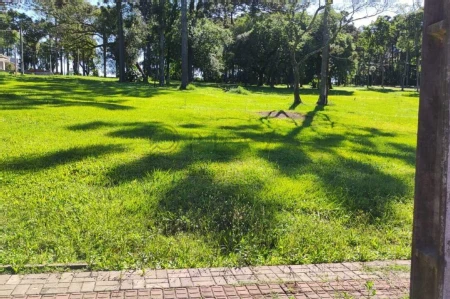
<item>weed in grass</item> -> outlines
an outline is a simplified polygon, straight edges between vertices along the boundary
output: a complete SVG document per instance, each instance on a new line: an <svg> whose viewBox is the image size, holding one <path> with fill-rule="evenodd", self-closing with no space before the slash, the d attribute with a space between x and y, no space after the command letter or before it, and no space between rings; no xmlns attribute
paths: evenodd
<svg viewBox="0 0 450 299"><path fill-rule="evenodd" d="M228 93L240 94L244 95L248 95L251 93L248 90L241 86L236 86L238 87L230 88L228 91Z"/></svg>

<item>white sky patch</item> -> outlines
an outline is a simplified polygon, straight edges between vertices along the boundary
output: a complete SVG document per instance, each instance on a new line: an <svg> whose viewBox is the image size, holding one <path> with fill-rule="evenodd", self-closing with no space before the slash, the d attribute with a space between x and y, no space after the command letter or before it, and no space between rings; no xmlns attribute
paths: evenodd
<svg viewBox="0 0 450 299"><path fill-rule="evenodd" d="M373 8L362 9L361 11L355 13L353 18L357 21L353 22L356 27L360 27L368 25L374 21L380 16L390 16L392 17L396 15L410 12L416 10L420 7L423 7L423 0L386 0L389 1L389 5L382 10L378 10L379 13L377 15L377 9ZM345 10L347 11L351 10L351 5L349 2L357 0L333 0L332 6L336 11L340 11ZM321 1L322 1L322 5L324 0L312 0L312 5L308 8L308 12L312 14L314 13ZM381 2L384 0L379 0L377 1ZM382 6L381 3L377 6Z"/></svg>

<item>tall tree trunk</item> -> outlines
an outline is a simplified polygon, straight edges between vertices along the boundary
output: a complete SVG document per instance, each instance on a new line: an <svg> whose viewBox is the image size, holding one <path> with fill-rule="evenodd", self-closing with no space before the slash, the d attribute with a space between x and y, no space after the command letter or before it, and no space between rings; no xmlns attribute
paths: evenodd
<svg viewBox="0 0 450 299"><path fill-rule="evenodd" d="M184 90L187 86L188 82L188 47L187 14L187 1L185 0L181 0L181 38L182 42L181 43L182 73L181 84L180 89Z"/></svg>
<svg viewBox="0 0 450 299"><path fill-rule="evenodd" d="M258 87L259 87L263 86L264 76L262 71L261 70L258 74Z"/></svg>
<svg viewBox="0 0 450 299"><path fill-rule="evenodd" d="M159 84L160 86L164 86L165 82L165 78L164 73L165 69L164 65L165 59L165 9L165 0L160 0L159 3L161 11L160 10L159 31Z"/></svg>
<svg viewBox="0 0 450 299"><path fill-rule="evenodd" d="M194 74L193 61L194 57L193 53L193 49L191 45L189 43L188 45L188 78L188 82L192 82L194 78Z"/></svg>
<svg viewBox="0 0 450 299"><path fill-rule="evenodd" d="M125 45L123 29L123 18L122 5L122 1L120 0L116 0L117 11L118 17L118 23L119 55L119 82L124 82L126 81L125 74Z"/></svg>
<svg viewBox="0 0 450 299"><path fill-rule="evenodd" d="M419 76L420 58L420 53L417 46L419 42L419 33L416 31L414 42L415 43L416 59L416 90L418 93L419 89Z"/></svg>
<svg viewBox="0 0 450 299"><path fill-rule="evenodd" d="M369 88L370 84L370 57L367 57L366 62L366 75L367 73L366 82L366 87Z"/></svg>
<svg viewBox="0 0 450 299"><path fill-rule="evenodd" d="M69 54L69 52L67 52L66 55L66 75L70 75L69 69L70 69Z"/></svg>
<svg viewBox="0 0 450 299"><path fill-rule="evenodd" d="M235 82L235 66L233 62L232 66L231 73L232 82Z"/></svg>
<svg viewBox="0 0 450 299"><path fill-rule="evenodd" d="M169 85L170 83L170 67L169 52L168 53L166 61L166 84Z"/></svg>
<svg viewBox="0 0 450 299"><path fill-rule="evenodd" d="M160 32L160 44L159 63L159 86L164 86L165 84L165 64L164 47L165 49L164 40L164 33L162 32Z"/></svg>
<svg viewBox="0 0 450 299"><path fill-rule="evenodd" d="M420 83L420 70L419 72L420 64L420 55L416 57L417 64L416 69L416 89L417 93L419 91Z"/></svg>
<svg viewBox="0 0 450 299"><path fill-rule="evenodd" d="M323 19L323 29L324 47L322 51L321 74L320 85L319 98L317 102L318 105L328 105L328 73L329 51L329 38L328 17L330 6L327 2L324 12Z"/></svg>
<svg viewBox="0 0 450 299"><path fill-rule="evenodd" d="M383 56L382 55L380 60L381 72L381 87L384 88L384 83L385 77L384 62Z"/></svg>
<svg viewBox="0 0 450 299"><path fill-rule="evenodd" d="M52 37L50 36L49 40L50 44L49 59L49 70L52 74L54 70L53 71L52 58L51 47L51 43Z"/></svg>
<svg viewBox="0 0 450 299"><path fill-rule="evenodd" d="M86 69L85 58L85 54L83 50L82 52L82 62L81 66L82 68L83 76L86 76Z"/></svg>
<svg viewBox="0 0 450 299"><path fill-rule="evenodd" d="M303 64L302 66L299 66L299 84L300 88L303 88L304 71L304 69Z"/></svg>
<svg viewBox="0 0 450 299"><path fill-rule="evenodd" d="M74 75L79 75L79 51L78 49L76 54L74 53L73 65L73 69Z"/></svg>
<svg viewBox="0 0 450 299"><path fill-rule="evenodd" d="M389 84L393 84L395 81L395 69L394 58L395 60L394 53L394 46L392 43L391 48L391 54L390 65L389 80Z"/></svg>
<svg viewBox="0 0 450 299"><path fill-rule="evenodd" d="M224 11L223 26L225 28L227 28L228 15L227 6L226 2L225 1L224 7Z"/></svg>
<svg viewBox="0 0 450 299"><path fill-rule="evenodd" d="M63 49L60 49L60 59L61 71L61 75L64 75L64 69L63 71L64 61Z"/></svg>
<svg viewBox="0 0 450 299"><path fill-rule="evenodd" d="M24 58L23 39L23 35L22 26L20 26L20 33L19 31L20 39L20 43L21 63L21 73L23 76L25 71Z"/></svg>
<svg viewBox="0 0 450 299"><path fill-rule="evenodd" d="M234 20L233 16L234 8L233 8L230 13L230 22L233 27L234 24Z"/></svg>
<svg viewBox="0 0 450 299"><path fill-rule="evenodd" d="M55 37L55 58L54 56L55 62L55 73L58 73L59 64L58 53L59 53L58 48L58 40L56 36Z"/></svg>
<svg viewBox="0 0 450 299"><path fill-rule="evenodd" d="M143 81L146 83L150 82L148 80L148 79L151 73L151 47L150 36L147 36L147 43L145 47L144 56L144 64L143 66L144 70L144 74Z"/></svg>
<svg viewBox="0 0 450 299"><path fill-rule="evenodd" d="M403 72L401 83L401 90L404 91L405 83L406 83L407 71L407 65L408 61L409 51L407 51L405 57L404 67Z"/></svg>
<svg viewBox="0 0 450 299"><path fill-rule="evenodd" d="M103 60L103 75L106 79L107 75L107 59L106 55L107 49L107 39L106 34L103 34L102 38L103 40L102 50Z"/></svg>
<svg viewBox="0 0 450 299"><path fill-rule="evenodd" d="M295 54L295 50L291 50L290 53L292 67L294 83L294 100L292 104L289 109L291 110L295 109L298 105L302 103L300 96L299 86L300 76L300 69L299 65L296 60Z"/></svg>
<svg viewBox="0 0 450 299"><path fill-rule="evenodd" d="M297 66L297 63L294 67L293 71L294 79L294 101L292 105L291 104L291 109L295 109L298 105L302 103L300 96L299 85L300 77L298 64Z"/></svg>

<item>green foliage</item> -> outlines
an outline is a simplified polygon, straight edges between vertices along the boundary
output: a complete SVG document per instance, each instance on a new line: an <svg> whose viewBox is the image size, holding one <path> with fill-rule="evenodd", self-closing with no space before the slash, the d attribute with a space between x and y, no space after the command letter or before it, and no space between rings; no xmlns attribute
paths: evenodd
<svg viewBox="0 0 450 299"><path fill-rule="evenodd" d="M222 57L224 49L231 41L230 32L222 27L207 19L202 19L191 29L192 33L191 36L192 46L194 50L194 57L193 64L203 72L203 76L206 81L218 81L224 69L223 61L223 57Z"/></svg>
<svg viewBox="0 0 450 299"><path fill-rule="evenodd" d="M284 74L287 67L291 68L287 61L287 48L288 38L284 31L286 26L283 15L275 13L255 19L249 16L244 17L239 20L233 29L234 41L230 47L232 53L228 58L229 69L236 64L243 70L237 79L242 82L261 85L265 83L264 77L269 77L273 74Z"/></svg>
<svg viewBox="0 0 450 299"><path fill-rule="evenodd" d="M418 83L417 79L420 77L420 62L421 40L423 21L423 10L420 9L406 14L396 16L392 18L387 16L381 16L374 22L368 26L364 27L357 41L359 50L358 57L357 77L368 85L371 83L376 84L386 83L390 85L414 85Z"/></svg>
<svg viewBox="0 0 450 299"><path fill-rule="evenodd" d="M290 105L290 90L282 88L249 88L246 98L207 84L196 84L196 89L181 92L174 86L156 89L144 84L117 84L115 79L28 76L17 77L0 75L0 130L2 134L0 146L0 227L0 260L20 271L23 264L87 262L95 269L113 269L155 267L170 268L307 263L410 258L410 249L418 100L414 92L395 89L376 89L336 88L330 91L331 106L314 107L317 95L315 90L304 90L304 103L296 109L302 117L297 119L264 117L265 113Z"/></svg>
<svg viewBox="0 0 450 299"><path fill-rule="evenodd" d="M3 49L3 53L4 52L12 51L15 46L18 43L19 39L19 34L15 27L10 25L13 21L13 19L11 15L3 12L4 11L0 11L0 49Z"/></svg>

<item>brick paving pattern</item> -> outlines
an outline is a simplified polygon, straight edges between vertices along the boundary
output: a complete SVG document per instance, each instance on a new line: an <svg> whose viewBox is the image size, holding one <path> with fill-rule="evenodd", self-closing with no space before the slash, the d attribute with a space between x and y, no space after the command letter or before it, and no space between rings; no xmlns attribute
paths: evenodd
<svg viewBox="0 0 450 299"><path fill-rule="evenodd" d="M105 298L124 299L153 298L157 299L224 298L408 298L410 261L384 261L382 262L323 264L309 265L275 266L232 268L217 268L166 270L152 270L89 272L73 272L42 274L10 275L0 275L0 299L12 298L35 299L100 299Z"/></svg>

